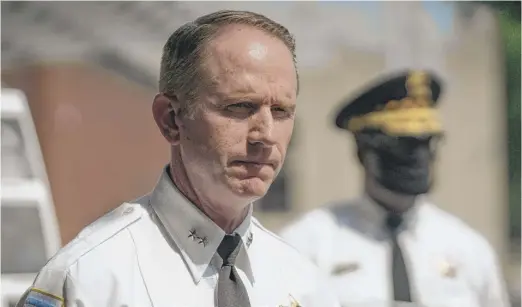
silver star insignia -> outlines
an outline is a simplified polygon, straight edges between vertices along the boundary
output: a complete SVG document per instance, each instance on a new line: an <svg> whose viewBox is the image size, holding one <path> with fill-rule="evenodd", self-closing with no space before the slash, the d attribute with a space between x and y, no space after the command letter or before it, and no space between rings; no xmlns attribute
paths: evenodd
<svg viewBox="0 0 522 307"><path fill-rule="evenodd" d="M189 234L188 238L192 238L192 240L196 240L196 238L197 238L195 229L191 229L189 233Z"/></svg>
<svg viewBox="0 0 522 307"><path fill-rule="evenodd" d="M251 245L251 244L253 240L253 233L249 233L249 235L247 239L247 246Z"/></svg>
<svg viewBox="0 0 522 307"><path fill-rule="evenodd" d="M205 246L208 244L208 241L206 237L202 237L204 238L199 238L199 242L197 243L202 244Z"/></svg>

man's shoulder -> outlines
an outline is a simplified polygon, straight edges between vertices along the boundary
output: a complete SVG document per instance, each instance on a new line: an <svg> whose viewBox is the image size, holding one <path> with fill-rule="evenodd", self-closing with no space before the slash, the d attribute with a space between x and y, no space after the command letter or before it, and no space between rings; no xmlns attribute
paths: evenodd
<svg viewBox="0 0 522 307"><path fill-rule="evenodd" d="M81 258L88 253L102 245L108 243L120 233L133 224L142 218L146 210L144 199L140 199L134 202L127 202L122 204L101 217L86 227L71 241L57 252L48 262L39 274L40 277L46 271L52 271L56 274L62 273L64 278L69 268Z"/></svg>
<svg viewBox="0 0 522 307"><path fill-rule="evenodd" d="M91 236L97 233L103 233L110 236L112 232L117 232L128 226L135 221L140 218L147 209L148 205L148 195L130 202L125 202L97 219L93 222L81 230L77 236L71 243L85 237Z"/></svg>
<svg viewBox="0 0 522 307"><path fill-rule="evenodd" d="M475 252L478 249L483 249L491 250L492 248L486 238L480 233L459 217L431 203L428 203L424 210L425 210L425 216L429 218L430 222L430 225L434 225L438 229L437 233L447 238L458 245L464 244L468 246L473 244Z"/></svg>
<svg viewBox="0 0 522 307"><path fill-rule="evenodd" d="M343 218L343 216L350 215L355 207L357 200L344 200L340 201L328 202L301 215L296 218L282 229L281 233L284 238L289 232L307 232L314 233L318 231L322 233L335 230Z"/></svg>

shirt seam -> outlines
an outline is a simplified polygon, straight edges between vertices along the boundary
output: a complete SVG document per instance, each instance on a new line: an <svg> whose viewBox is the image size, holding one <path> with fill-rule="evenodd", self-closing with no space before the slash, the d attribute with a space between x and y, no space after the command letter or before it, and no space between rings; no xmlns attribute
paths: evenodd
<svg viewBox="0 0 522 307"><path fill-rule="evenodd" d="M73 261L69 262L66 266L66 270L78 263L84 256L92 251L101 245L114 237L120 233L125 230L128 230L128 227L136 222L141 219L141 215L137 218L123 227L113 233L109 236L86 249L83 253L79 254ZM87 238L82 238L83 241ZM100 230L96 231L99 232Z"/></svg>
<svg viewBox="0 0 522 307"><path fill-rule="evenodd" d="M149 303L153 306L152 298L146 282L145 281L140 263L141 262L137 261L137 265L140 273L140 276L146 291L149 299ZM133 243L134 248L136 249L136 243L133 235L130 229L126 228L127 231ZM137 257L136 253L135 256L136 257Z"/></svg>

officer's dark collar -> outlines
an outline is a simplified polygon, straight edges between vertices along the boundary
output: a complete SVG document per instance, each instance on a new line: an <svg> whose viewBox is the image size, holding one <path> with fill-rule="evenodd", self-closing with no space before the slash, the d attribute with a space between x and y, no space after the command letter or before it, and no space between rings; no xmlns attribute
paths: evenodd
<svg viewBox="0 0 522 307"><path fill-rule="evenodd" d="M386 226L386 219L390 212L384 208L380 205L373 199L367 194L365 193L362 198L360 209L361 215L366 221L380 230L384 230ZM406 211L401 214L403 221L400 227L401 230L409 230L414 229L417 222L419 213L426 204L426 195L420 195L415 198L415 203L410 209Z"/></svg>

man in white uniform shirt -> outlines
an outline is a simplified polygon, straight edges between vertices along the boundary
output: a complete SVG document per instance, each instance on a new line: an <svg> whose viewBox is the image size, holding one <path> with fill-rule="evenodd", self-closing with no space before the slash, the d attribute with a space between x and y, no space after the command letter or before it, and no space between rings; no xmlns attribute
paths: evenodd
<svg viewBox="0 0 522 307"><path fill-rule="evenodd" d="M437 143L443 131L435 107L441 91L440 80L433 74L412 71L394 75L380 81L343 107L336 119L336 127L353 132L357 147L357 156L365 171L364 194L359 199L328 205L308 213L282 231L282 237L306 254L328 275L343 306L377 306L392 301L411 302L420 306L439 307L508 307L506 292L495 253L483 237L457 218L430 203L425 194L429 192L433 179L433 171Z"/></svg>
<svg viewBox="0 0 522 307"><path fill-rule="evenodd" d="M199 18L182 26L170 36L164 47L161 65L159 88L152 105L152 113L161 132L171 147L171 163L164 169L154 190L136 201L125 203L90 225L48 262L20 302L18 306L139 307L205 307L293 306L320 307L339 306L335 297L312 262L260 225L252 215L252 203L264 195L282 167L293 129L298 87L294 39L285 27L261 15L243 11L220 11Z"/></svg>

